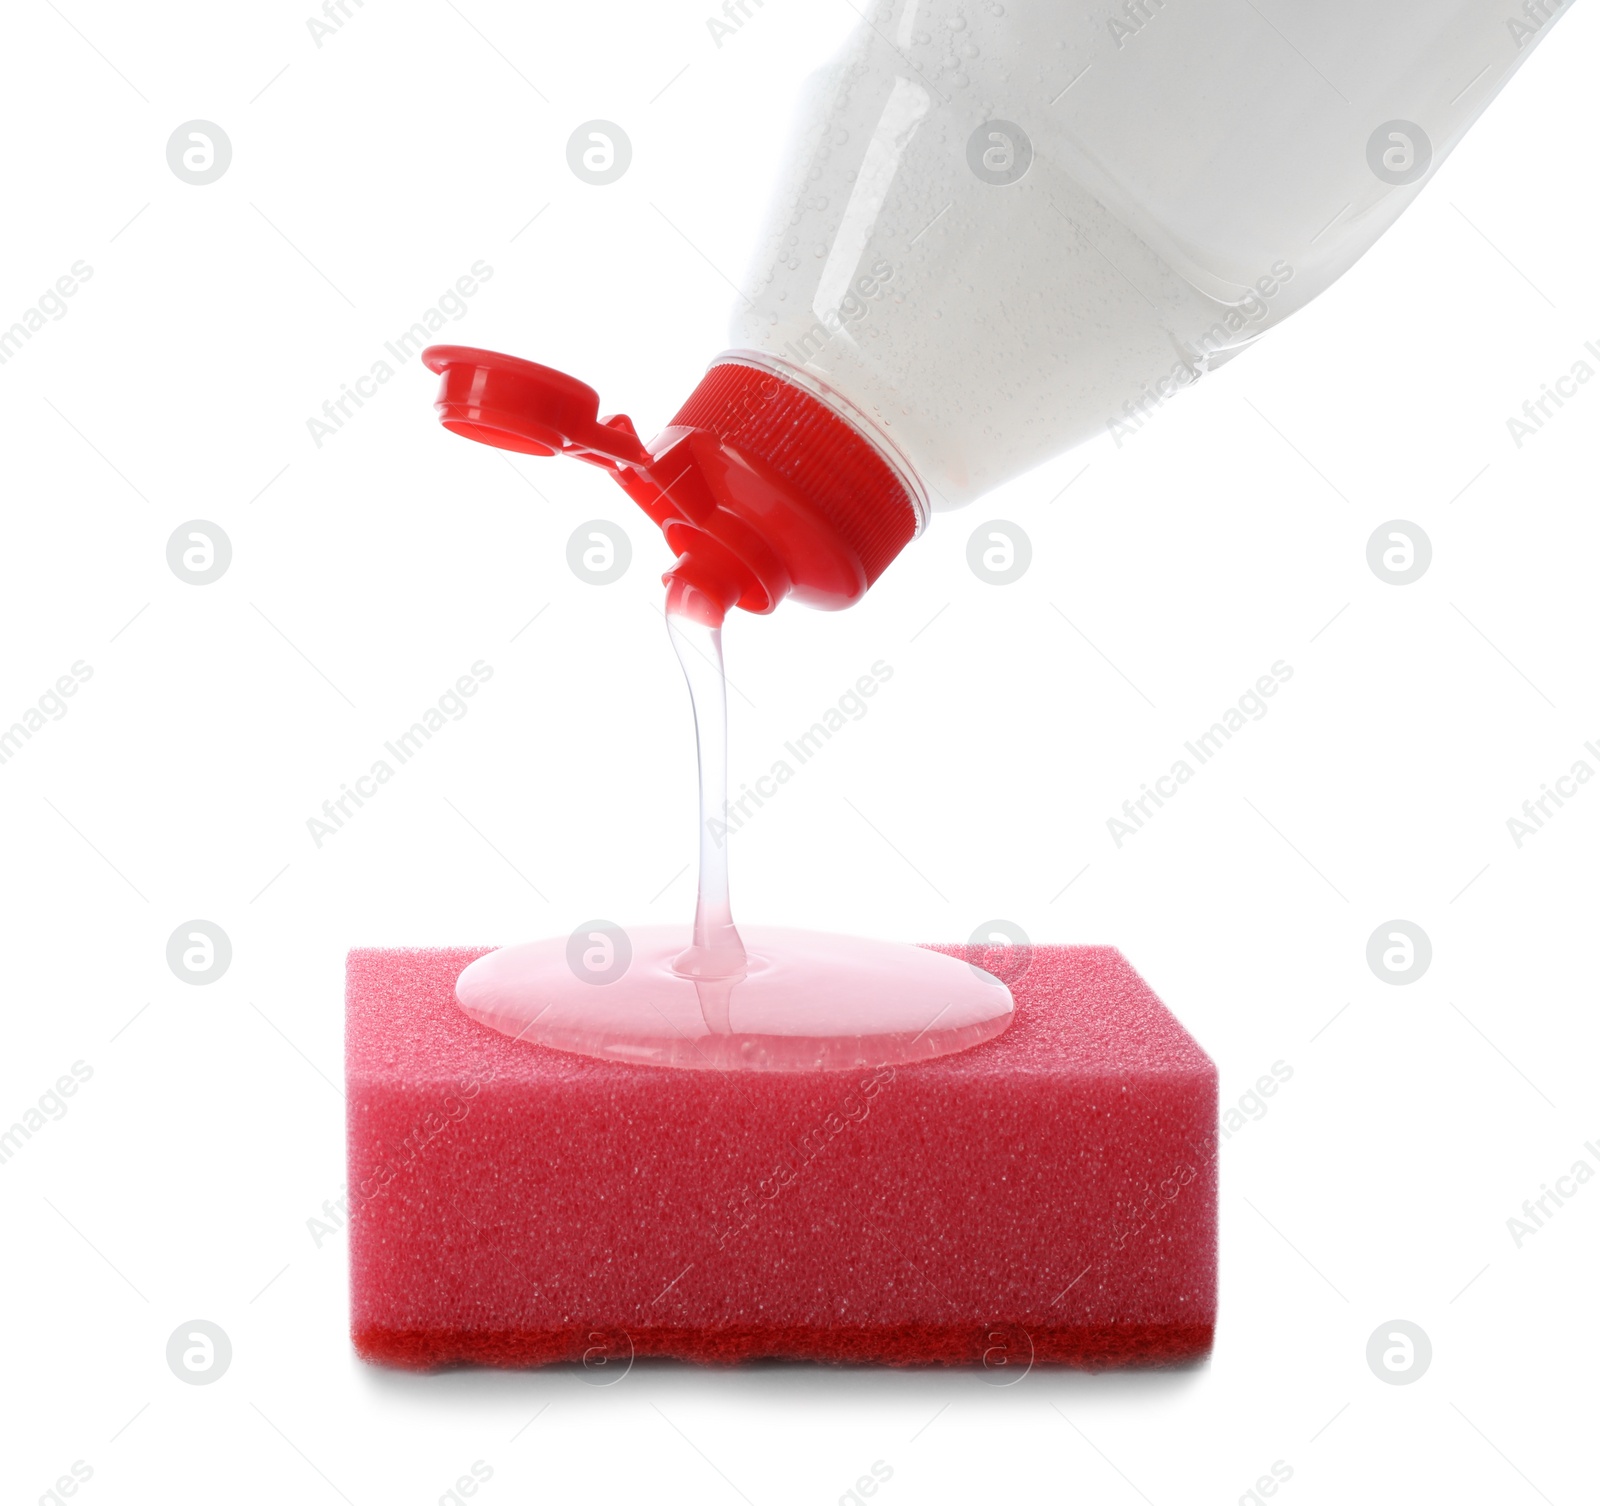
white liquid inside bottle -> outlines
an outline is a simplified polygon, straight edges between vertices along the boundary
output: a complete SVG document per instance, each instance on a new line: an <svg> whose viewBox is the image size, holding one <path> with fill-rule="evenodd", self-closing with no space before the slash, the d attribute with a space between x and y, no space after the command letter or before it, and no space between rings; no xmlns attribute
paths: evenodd
<svg viewBox="0 0 1600 1506"><path fill-rule="evenodd" d="M1084 439L1131 425L1328 286L1388 227L1563 10L1557 0L1540 0L1528 13L1459 0L1279 0L1128 0L1119 7L1020 0L901 0L872 12L835 63L813 79L761 253L733 319L730 355L765 366L823 397L893 455L921 510L957 507Z"/></svg>

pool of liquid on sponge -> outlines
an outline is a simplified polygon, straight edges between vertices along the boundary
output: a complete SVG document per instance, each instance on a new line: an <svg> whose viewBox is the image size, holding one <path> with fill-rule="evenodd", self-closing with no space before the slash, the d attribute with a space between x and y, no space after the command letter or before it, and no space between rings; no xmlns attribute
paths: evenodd
<svg viewBox="0 0 1600 1506"><path fill-rule="evenodd" d="M457 979L457 1000L468 1015L514 1038L604 1059L687 1068L790 1071L837 1070L908 1063L968 1049L1001 1033L1011 1023L1012 997L1000 979L957 958L901 943L775 927L738 927L732 917L726 844L715 837L710 818L724 815L727 784L727 718L720 607L685 582L674 579L667 594L667 625L690 690L696 728L699 774L699 887L692 931L668 926L602 929L502 948L471 963Z"/></svg>

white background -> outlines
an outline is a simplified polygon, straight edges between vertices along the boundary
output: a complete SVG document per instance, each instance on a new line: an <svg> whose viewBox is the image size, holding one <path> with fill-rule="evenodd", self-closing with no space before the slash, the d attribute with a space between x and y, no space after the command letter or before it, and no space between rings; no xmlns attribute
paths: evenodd
<svg viewBox="0 0 1600 1506"><path fill-rule="evenodd" d="M1234 1502L1281 1459L1284 1502L1593 1500L1596 1185L1588 1184L1519 1249L1506 1221L1599 1141L1593 944L1600 789L1591 784L1518 849L1505 822L1600 737L1593 651L1599 392L1593 385L1519 451L1504 421L1600 339L1594 277L1596 12L1567 16L1383 242L1342 282L1123 446L1089 445L935 525L852 612L740 618L728 630L734 780L752 777L879 658L895 670L883 693L733 841L735 899L744 918L934 941L1004 916L1038 940L1118 944L1220 1065L1226 1104L1281 1059L1294 1076L1222 1152L1222 1306L1214 1359L1181 1374L1035 1374L1006 1390L964 1373L643 1369L600 1389L563 1372L406 1377L364 1367L348 1347L345 1243L307 1226L343 1185L342 955L352 944L485 944L567 931L583 918L688 919L694 824L690 714L659 617L660 537L600 473L462 444L432 420L433 377L413 362L319 449L305 424L479 258L494 272L446 335L569 368L653 433L717 353L797 87L856 21L848 5L772 0L718 51L694 3L528 9L494 0L371 0L317 49L296 6L15 2L5 13L3 325L82 258L94 275L0 371L0 723L10 725L79 659L94 675L0 771L7 978L0 1125L21 1117L78 1060L94 1075L0 1170L4 1322L0 1470L6 1501L32 1502L81 1460L83 1501L435 1502L479 1459L494 1470L480 1500L836 1501L876 1459L894 1469L881 1501ZM1279 658L1295 670L1269 710L1119 850L1105 822ZM305 822L478 659L494 678L423 754L318 850ZM568 134L595 116L624 125L635 160L618 184L594 189L566 168ZM1018 521L1034 543L1029 574L1004 589L974 579L966 539L989 517ZM235 1356L216 1385L182 1386L164 1362L168 1334L194 1317L221 1325ZM1381 1385L1364 1361L1368 1334L1394 1317L1422 1325L1435 1357L1415 1385ZM635 564L606 589L573 577L565 541L591 517L627 528ZM1415 585L1386 585L1366 565L1368 535L1395 517L1427 530L1434 562ZM219 182L195 188L167 168L167 137L195 117L221 124L235 155ZM1366 966L1367 937L1395 917L1427 931L1434 962L1419 982L1389 987ZM219 982L189 987L165 963L168 935L195 917L227 931L234 961ZM229 572L196 588L167 567L167 537L191 518L216 522L233 541Z"/></svg>

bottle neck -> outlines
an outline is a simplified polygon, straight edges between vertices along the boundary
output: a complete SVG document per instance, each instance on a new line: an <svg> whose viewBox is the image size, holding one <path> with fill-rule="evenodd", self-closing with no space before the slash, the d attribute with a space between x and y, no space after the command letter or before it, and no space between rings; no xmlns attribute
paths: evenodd
<svg viewBox="0 0 1600 1506"><path fill-rule="evenodd" d="M714 577L723 578L722 595L732 591L733 566L746 572L736 602L750 611L770 611L785 594L822 608L844 607L858 599L919 530L921 513L916 494L863 426L786 373L732 355L715 362L651 450L662 479L678 469L665 488L669 499L691 464L705 491L699 505L686 487L666 516L656 517L681 560L674 570L705 588ZM675 464L681 451L687 463L679 470Z"/></svg>

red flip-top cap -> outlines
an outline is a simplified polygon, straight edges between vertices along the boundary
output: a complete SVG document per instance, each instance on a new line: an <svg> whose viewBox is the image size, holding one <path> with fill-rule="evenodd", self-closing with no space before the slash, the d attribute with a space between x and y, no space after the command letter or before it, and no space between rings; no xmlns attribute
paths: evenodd
<svg viewBox="0 0 1600 1506"><path fill-rule="evenodd" d="M626 415L600 418L598 393L569 375L513 357L468 347L434 346L421 357L442 379L435 409L445 427L468 438L531 455L568 454L608 470L636 503L660 526L677 560L665 579L693 587L724 611L736 605L753 612L770 612L786 594L824 609L845 607L859 598L916 532L917 510L911 492L884 455L853 423L794 381L735 357L714 364L673 420L649 446L643 445Z"/></svg>

